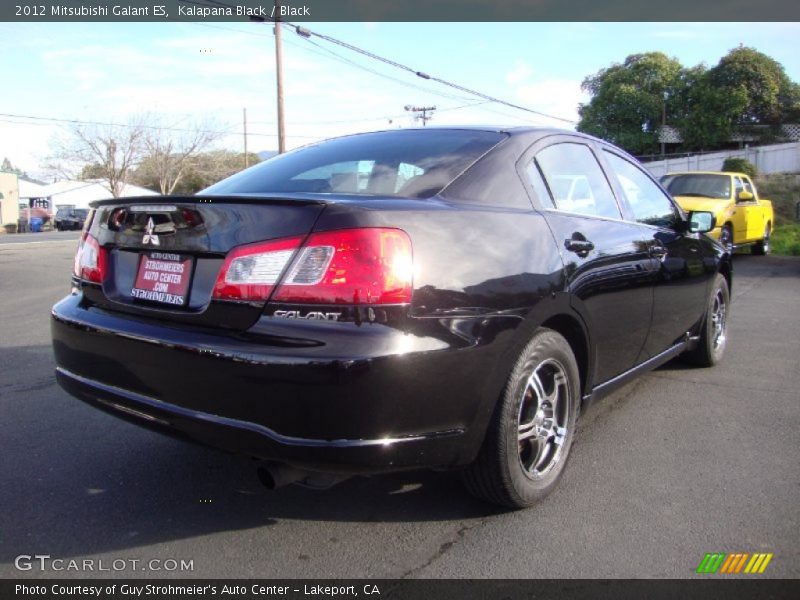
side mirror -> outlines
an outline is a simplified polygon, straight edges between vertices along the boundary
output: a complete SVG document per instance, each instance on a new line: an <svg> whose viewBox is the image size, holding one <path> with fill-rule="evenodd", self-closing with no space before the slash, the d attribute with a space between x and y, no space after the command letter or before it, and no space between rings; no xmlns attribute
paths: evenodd
<svg viewBox="0 0 800 600"><path fill-rule="evenodd" d="M689 215L689 222L688 231L691 233L705 233L714 230L716 218L712 212L700 211L692 211Z"/></svg>
<svg viewBox="0 0 800 600"><path fill-rule="evenodd" d="M750 192L746 191L740 191L737 197L737 201L739 202L743 202L752 201L754 198L754 194Z"/></svg>

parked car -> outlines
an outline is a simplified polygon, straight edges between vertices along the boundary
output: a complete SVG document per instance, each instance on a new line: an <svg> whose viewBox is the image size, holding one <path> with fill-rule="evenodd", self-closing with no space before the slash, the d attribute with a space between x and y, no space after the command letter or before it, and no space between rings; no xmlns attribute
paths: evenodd
<svg viewBox="0 0 800 600"><path fill-rule="evenodd" d="M59 208L56 213L54 221L54 226L56 230L79 230L83 228L85 220L89 212L89 209L63 208Z"/></svg>
<svg viewBox="0 0 800 600"><path fill-rule="evenodd" d="M578 133L547 129L424 129L360 134L326 141L273 158L191 196L127 198L96 202L74 263L73 292L52 309L52 333L59 384L79 399L122 418L264 461L259 472L268 487L299 481L323 487L340 476L422 468L461 469L468 488L483 499L514 507L528 506L553 490L569 457L581 409L636 376L681 354L702 367L716 364L724 353L731 280L731 258L721 245L702 234L713 226L711 212L684 213L634 158L614 146ZM576 203L575 187L564 180L589 185Z"/></svg>
<svg viewBox="0 0 800 600"><path fill-rule="evenodd" d="M718 240L731 251L735 248L750 245L754 255L766 255L770 251L770 237L774 221L773 207L771 201L759 197L758 190L747 174L734 172L682 172L667 174L661 178L662 185L673 195L680 206L687 211L708 211L714 214L716 223L709 235Z"/></svg>

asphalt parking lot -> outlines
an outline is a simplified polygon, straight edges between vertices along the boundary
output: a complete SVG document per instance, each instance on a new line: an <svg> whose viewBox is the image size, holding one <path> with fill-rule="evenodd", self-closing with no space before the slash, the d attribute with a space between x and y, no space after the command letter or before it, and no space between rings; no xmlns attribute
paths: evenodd
<svg viewBox="0 0 800 600"><path fill-rule="evenodd" d="M110 417L71 398L54 383L48 319L50 306L67 292L77 236L76 232L0 237L0 577L107 576L242 577L494 577L505 578L574 577L691 577L706 552L771 552L775 555L763 577L800 578L800 258L736 256L729 347L723 365L702 371L673 362L631 384L589 409L582 419L571 462L558 490L536 508L515 512L498 511L466 495L456 475L427 472L349 480L324 493L292 487L269 493L259 485L252 462L160 436ZM23 554L65 559L128 560L120 572L17 570L14 558ZM194 561L192 571L158 571L153 559Z"/></svg>

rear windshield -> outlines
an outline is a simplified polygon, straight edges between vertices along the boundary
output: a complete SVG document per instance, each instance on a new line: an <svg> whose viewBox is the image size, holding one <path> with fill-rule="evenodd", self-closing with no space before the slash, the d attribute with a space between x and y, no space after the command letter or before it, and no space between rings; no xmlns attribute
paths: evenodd
<svg viewBox="0 0 800 600"><path fill-rule="evenodd" d="M421 198L435 195L488 150L505 138L505 134L487 131L453 130L440 130L430 129L370 133L334 139L293 151L266 161L211 186L199 193L213 195L245 193L277 193L296 192L327 193Z"/></svg>

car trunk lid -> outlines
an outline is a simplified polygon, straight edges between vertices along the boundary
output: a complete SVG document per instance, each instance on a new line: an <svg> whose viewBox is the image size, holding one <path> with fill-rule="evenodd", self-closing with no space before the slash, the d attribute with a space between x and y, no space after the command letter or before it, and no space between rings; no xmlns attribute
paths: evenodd
<svg viewBox="0 0 800 600"><path fill-rule="evenodd" d="M101 286L83 286L87 300L102 308L168 321L241 330L250 327L262 312L264 303L214 300L212 293L226 255L232 248L257 242L308 235L326 204L325 200L298 195L287 197L162 196L105 200L93 204L94 212L87 230L105 252L106 274Z"/></svg>

